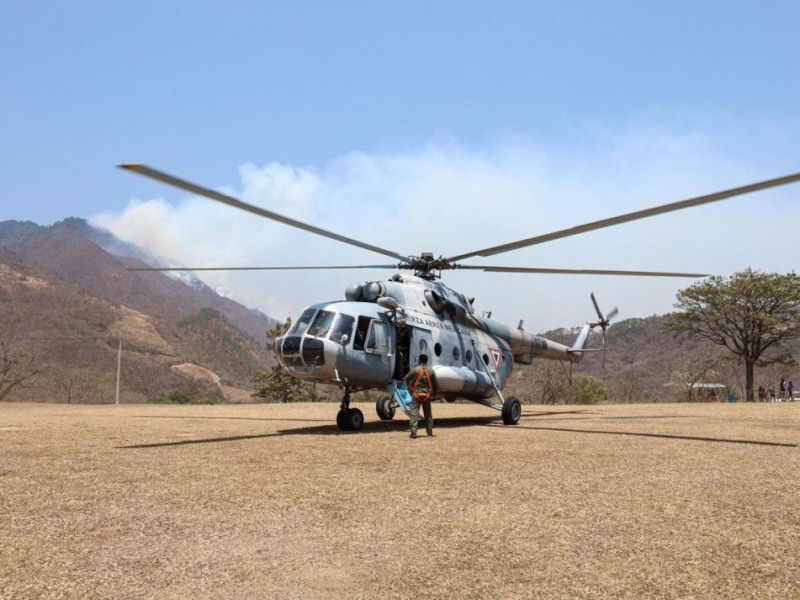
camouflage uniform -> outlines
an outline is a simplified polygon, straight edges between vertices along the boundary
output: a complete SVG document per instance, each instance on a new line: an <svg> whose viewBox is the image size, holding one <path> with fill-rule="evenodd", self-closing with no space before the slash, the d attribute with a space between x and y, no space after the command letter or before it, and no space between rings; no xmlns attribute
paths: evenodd
<svg viewBox="0 0 800 600"><path fill-rule="evenodd" d="M438 390L438 383L436 378L435 371L422 364L417 366L406 375L405 380L412 398L410 406L410 426L412 436L416 436L419 422L419 410L422 405L425 421L425 425L426 431L429 436L433 435L432 429L433 425L432 406L432 401ZM431 388L428 384L428 379L423 372L423 368L430 375Z"/></svg>

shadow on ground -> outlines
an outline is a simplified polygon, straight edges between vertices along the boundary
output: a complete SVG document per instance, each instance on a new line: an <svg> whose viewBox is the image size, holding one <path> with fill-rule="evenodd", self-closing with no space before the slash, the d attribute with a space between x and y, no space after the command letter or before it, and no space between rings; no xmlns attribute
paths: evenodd
<svg viewBox="0 0 800 600"><path fill-rule="evenodd" d="M520 423L512 428L516 431L543 431L590 435L602 435L627 436L660 439L781 447L797 447L798 444L767 441L644 432L599 430L530 425L541 420L549 423L561 420L571 420L592 419L598 413L583 409L570 411L531 411L524 413ZM314 435L318 436L339 435L369 435L393 433L408 430L408 421L404 419L390 421L367 421L359 432L340 431L335 423L283 429L271 433L184 440L118 446L117 449L142 449L240 441L299 435ZM435 429L455 429L463 427L477 427L481 426L504 427L500 415L480 416L482 417L435 418ZM182 416L154 416L140 415L136 418L248 420L269 421L310 422L319 423L319 419L285 419L246 417ZM640 420L686 418L687 416L654 415L654 416L619 417L594 419L598 421L621 419L642 419ZM562 419L547 417L561 417L567 415L580 415Z"/></svg>

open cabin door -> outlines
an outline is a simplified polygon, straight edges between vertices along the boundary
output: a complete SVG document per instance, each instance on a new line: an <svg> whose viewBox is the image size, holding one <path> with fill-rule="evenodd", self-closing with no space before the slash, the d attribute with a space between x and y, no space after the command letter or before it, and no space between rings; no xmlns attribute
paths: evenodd
<svg viewBox="0 0 800 600"><path fill-rule="evenodd" d="M356 325L352 348L348 350L346 359L339 364L339 375L341 379L355 385L378 386L384 385L392 378L395 362L395 337L394 328L386 321L365 316L359 316Z"/></svg>

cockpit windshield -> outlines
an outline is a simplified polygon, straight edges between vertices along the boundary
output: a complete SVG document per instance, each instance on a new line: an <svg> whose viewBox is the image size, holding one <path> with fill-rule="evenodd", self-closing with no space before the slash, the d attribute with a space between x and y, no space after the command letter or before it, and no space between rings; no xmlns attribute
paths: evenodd
<svg viewBox="0 0 800 600"><path fill-rule="evenodd" d="M322 338L326 337L336 315L335 313L320 309L306 333L311 336Z"/></svg>
<svg viewBox="0 0 800 600"><path fill-rule="evenodd" d="M317 310L312 307L304 311L289 331L290 334L307 335L319 338L328 338L335 342L346 346L352 338L355 319L351 315L341 314L326 310Z"/></svg>
<svg viewBox="0 0 800 600"><path fill-rule="evenodd" d="M311 320L315 313L316 309L309 308L304 311L289 332L293 334L301 334L305 333Z"/></svg>

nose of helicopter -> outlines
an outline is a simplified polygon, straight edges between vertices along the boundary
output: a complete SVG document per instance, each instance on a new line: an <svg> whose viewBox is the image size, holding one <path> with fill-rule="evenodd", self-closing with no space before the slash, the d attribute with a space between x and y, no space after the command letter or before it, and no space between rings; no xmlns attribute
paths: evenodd
<svg viewBox="0 0 800 600"><path fill-rule="evenodd" d="M326 370L326 362L325 340L303 334L289 334L276 339L276 349L279 362L294 376L304 379L313 379L324 378L323 375Z"/></svg>

